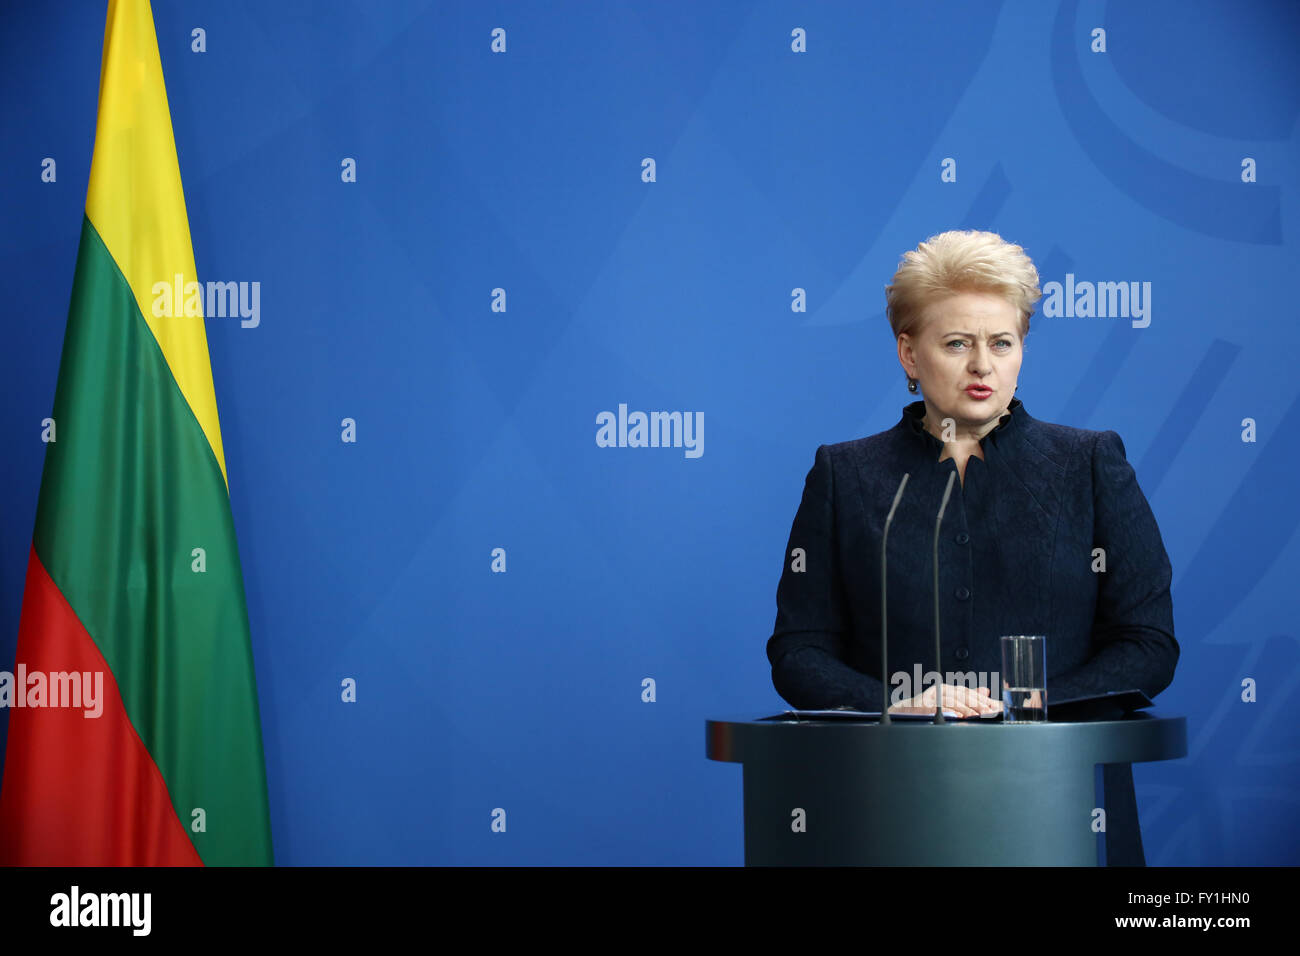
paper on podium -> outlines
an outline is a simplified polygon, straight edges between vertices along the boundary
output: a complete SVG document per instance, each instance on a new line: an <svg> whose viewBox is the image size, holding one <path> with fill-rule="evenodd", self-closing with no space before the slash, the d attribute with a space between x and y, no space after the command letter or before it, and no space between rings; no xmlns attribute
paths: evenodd
<svg viewBox="0 0 1300 956"><path fill-rule="evenodd" d="M847 709L827 709L823 710L789 710L764 720L864 720L879 721L881 716L880 712L870 712ZM931 708L905 712L891 711L889 720L910 721L920 721L933 720L935 710ZM943 710L945 719L958 720L1000 720L1003 716L1001 710L988 714L972 715L966 718L952 710Z"/></svg>

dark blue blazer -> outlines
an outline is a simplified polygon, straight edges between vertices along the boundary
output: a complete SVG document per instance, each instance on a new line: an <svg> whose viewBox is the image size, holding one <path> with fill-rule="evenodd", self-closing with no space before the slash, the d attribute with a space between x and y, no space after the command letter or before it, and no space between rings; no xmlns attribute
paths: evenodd
<svg viewBox="0 0 1300 956"><path fill-rule="evenodd" d="M1153 697L1170 684L1178 657L1170 596L1171 567L1158 527L1116 432L1086 430L1038 421L1014 398L999 423L980 443L984 459L971 455L948 503L939 539L940 661L935 666L933 548L935 519L954 460L938 461L944 445L921 426L925 403L910 403L894 428L862 439L818 447L791 530L778 589L775 629L766 646L776 690L796 709L847 706L877 711L892 689L881 685L880 543L885 519L903 473L911 475L887 542L889 673L995 674L1001 670L1000 635L1046 634L1048 709L1053 700L1136 687Z"/></svg>

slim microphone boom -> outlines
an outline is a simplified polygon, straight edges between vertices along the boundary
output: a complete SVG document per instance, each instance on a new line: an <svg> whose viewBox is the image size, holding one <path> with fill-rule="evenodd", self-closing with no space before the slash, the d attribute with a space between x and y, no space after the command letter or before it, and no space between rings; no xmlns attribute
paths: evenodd
<svg viewBox="0 0 1300 956"><path fill-rule="evenodd" d="M934 723L941 724L946 722L942 710L942 682L940 636L938 544L941 522L949 500L953 483L957 476L955 469L949 476L936 521L933 546L935 630L936 666L936 708Z"/></svg>
<svg viewBox="0 0 1300 956"><path fill-rule="evenodd" d="M887 540L891 524L911 474L904 474L898 487L884 524L881 548L881 636L882 656L881 660L882 672L882 707L880 723L884 725L892 724L889 713L888 694L889 683L887 657L886 568Z"/></svg>

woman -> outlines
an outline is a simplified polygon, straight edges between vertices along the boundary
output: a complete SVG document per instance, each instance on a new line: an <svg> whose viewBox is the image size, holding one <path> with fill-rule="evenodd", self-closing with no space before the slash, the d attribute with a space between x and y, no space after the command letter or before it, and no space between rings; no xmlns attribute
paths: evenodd
<svg viewBox="0 0 1300 956"><path fill-rule="evenodd" d="M1137 687L1153 697L1171 683L1179 651L1173 632L1170 564L1154 517L1116 433L1067 427L1033 419L1015 395L1029 319L1040 296L1037 270L1022 249L989 232L954 231L935 236L905 255L886 293L887 311L910 392L921 394L892 429L868 437L818 448L791 531L778 591L776 626L766 647L777 691L798 709L844 706L879 711L887 696L892 709L934 706L935 692L911 686L916 671L957 675L941 688L943 706L965 716L996 712L1001 635L1046 634L1047 703L1079 696ZM880 545L884 522L903 474L911 475L889 532L887 602L890 688L880 683ZM958 478L944 516L939 541L941 660L934 661L933 532L943 490L954 471ZM1132 803L1131 772L1107 776L1107 802Z"/></svg>

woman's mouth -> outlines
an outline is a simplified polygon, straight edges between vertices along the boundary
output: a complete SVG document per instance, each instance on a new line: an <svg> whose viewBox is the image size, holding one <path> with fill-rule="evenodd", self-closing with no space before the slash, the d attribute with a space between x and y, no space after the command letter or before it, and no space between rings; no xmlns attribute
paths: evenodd
<svg viewBox="0 0 1300 956"><path fill-rule="evenodd" d="M965 392L971 397L980 400L989 398L992 394L992 389L987 386L981 385L971 385L966 387Z"/></svg>

